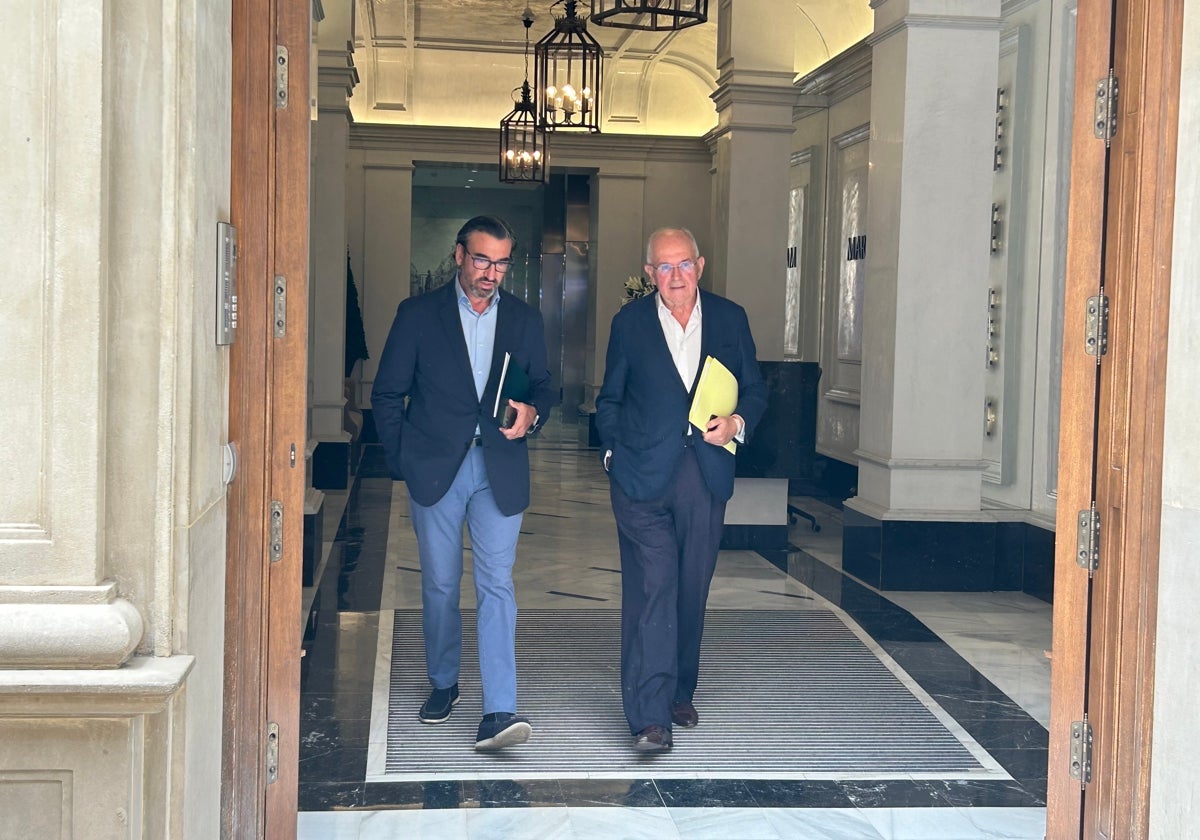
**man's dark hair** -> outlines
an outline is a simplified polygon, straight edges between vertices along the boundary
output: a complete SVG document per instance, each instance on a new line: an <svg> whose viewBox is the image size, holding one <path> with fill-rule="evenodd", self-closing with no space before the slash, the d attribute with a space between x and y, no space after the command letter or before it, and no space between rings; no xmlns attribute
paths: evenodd
<svg viewBox="0 0 1200 840"><path fill-rule="evenodd" d="M462 245L465 251L467 246L467 241L471 234L481 232L500 240L510 240L513 244L513 250L515 251L517 243L516 237L510 226L500 217L489 215L481 215L469 219L460 229L456 237L456 245Z"/></svg>

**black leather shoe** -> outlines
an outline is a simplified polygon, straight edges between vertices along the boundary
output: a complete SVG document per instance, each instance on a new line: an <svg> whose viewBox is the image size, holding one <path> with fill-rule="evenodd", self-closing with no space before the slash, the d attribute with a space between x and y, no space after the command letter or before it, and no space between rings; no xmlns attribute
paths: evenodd
<svg viewBox="0 0 1200 840"><path fill-rule="evenodd" d="M673 744L671 732L662 726L651 725L638 732L634 737L634 745L636 750L640 752L659 752L669 750Z"/></svg>
<svg viewBox="0 0 1200 840"><path fill-rule="evenodd" d="M685 728L695 728L698 724L698 712L692 703L688 701L676 701L672 703L671 712L671 716L673 725Z"/></svg>
<svg viewBox="0 0 1200 840"><path fill-rule="evenodd" d="M449 718L453 706L459 702L459 691L457 683L446 689L433 689L427 699L420 708L418 716L421 723L434 724L444 722Z"/></svg>
<svg viewBox="0 0 1200 840"><path fill-rule="evenodd" d="M479 751L493 751L524 743L531 737L532 727L527 719L512 713L503 712L484 715L478 728L475 749Z"/></svg>

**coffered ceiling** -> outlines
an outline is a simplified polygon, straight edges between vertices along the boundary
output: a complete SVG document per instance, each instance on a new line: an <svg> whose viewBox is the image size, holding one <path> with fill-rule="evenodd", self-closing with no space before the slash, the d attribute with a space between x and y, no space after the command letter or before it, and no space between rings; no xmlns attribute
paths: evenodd
<svg viewBox="0 0 1200 840"><path fill-rule="evenodd" d="M494 127L512 107L512 95L525 76L523 11L527 0L356 0L350 28L359 83L352 94L351 109L357 123ZM716 125L716 111L710 95L716 88L717 0L712 0L709 23L674 32L648 32L591 25L587 29L604 47L604 132L700 136ZM794 35L794 71L799 77L868 35L873 18L868 0L778 0L778 17L754 22L778 34L778 27L789 27ZM530 32L530 78L532 83L532 45L553 28L551 0L531 0L528 4L536 18ZM329 47L325 32L318 31L322 50ZM588 10L588 0L579 0L580 12ZM561 5L552 13L563 15Z"/></svg>

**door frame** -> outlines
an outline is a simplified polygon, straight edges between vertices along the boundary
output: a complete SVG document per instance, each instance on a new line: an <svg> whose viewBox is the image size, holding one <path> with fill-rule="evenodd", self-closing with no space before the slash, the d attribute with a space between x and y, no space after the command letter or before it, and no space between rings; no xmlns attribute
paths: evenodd
<svg viewBox="0 0 1200 840"><path fill-rule="evenodd" d="M307 400L309 93L311 0L243 0L232 5L232 109L230 221L238 231L238 331L230 353L229 439L239 451L240 468L228 490L225 655L221 806L223 838L293 838L296 831L298 767L301 568L302 564ZM278 47L286 48L286 60L281 62ZM279 81L286 64L286 85Z"/></svg>
<svg viewBox="0 0 1200 840"><path fill-rule="evenodd" d="M1161 490L1163 379L1170 264L1182 0L1115 0L1122 113L1113 158L1128 168L1128 177L1116 178L1107 231L1102 216L1106 181L1092 178L1099 152L1092 136L1092 104L1098 57L1113 23L1113 0L1080 0L1064 333L1047 820L1048 837L1079 837L1084 829L1113 825L1125 803L1129 836L1147 836L1149 756ZM293 837L296 829L299 699L300 611L307 350L309 1L305 0L244 0L233 5L233 114L231 220L239 233L239 330L230 355L229 437L242 455L239 474L229 488L226 602L225 729L222 760L222 834L227 837ZM1102 533L1119 535L1102 546L1100 582L1115 598L1116 646L1098 651L1112 663L1088 683L1088 577L1075 562L1076 513L1090 505L1097 452L1095 423L1078 423L1080 410L1091 417L1099 398L1101 415L1121 413L1122 422L1104 431L1105 472L1121 474L1096 483L1098 506L1111 511ZM1113 289L1110 341L1130 342L1120 387L1098 388L1094 360L1082 354L1084 300L1096 292L1106 247L1115 257L1105 269L1106 284ZM1095 745L1093 796L1086 800L1070 772L1070 724L1081 716L1087 693L1101 701L1105 726ZM276 43L289 48L288 108L278 109L273 98ZM274 277L287 279L287 331L274 337ZM271 562L271 500L283 504L281 559ZM278 724L276 781L268 785L269 722Z"/></svg>

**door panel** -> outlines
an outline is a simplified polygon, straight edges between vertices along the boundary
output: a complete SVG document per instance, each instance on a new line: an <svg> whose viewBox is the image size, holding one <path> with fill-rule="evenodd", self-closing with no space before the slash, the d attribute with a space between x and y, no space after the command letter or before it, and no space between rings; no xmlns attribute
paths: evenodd
<svg viewBox="0 0 1200 840"><path fill-rule="evenodd" d="M225 734L222 757L222 836L227 838L294 837L296 822L299 697L300 607L303 511L307 321L308 111L310 4L301 0L246 0L232 5L233 68L230 220L239 231L239 329L230 353L229 437L240 453L239 473L229 487L226 594ZM279 45L287 49L286 102L276 94Z"/></svg>
<svg viewBox="0 0 1200 840"><path fill-rule="evenodd" d="M1096 415L1100 370L1095 357L1087 353L1085 313L1088 299L1099 294L1102 276L1108 149L1094 135L1092 104L1096 80L1107 75L1111 60L1112 7L1110 0L1080 2L1077 18L1074 103L1072 137L1066 285L1064 301L1061 407L1055 565L1050 741L1047 798L1047 838L1080 837L1082 798L1081 782L1071 775L1072 722L1082 721L1086 704L1087 642L1093 579L1076 561L1077 519L1081 511L1090 510L1094 498Z"/></svg>
<svg viewBox="0 0 1200 840"><path fill-rule="evenodd" d="M1104 360L1099 399L1096 502L1103 519L1100 566L1096 573L1087 704L1096 739L1092 781L1084 793L1083 837L1147 837L1148 820L1162 462L1163 394L1175 176L1175 146L1182 33L1182 3L1165 0L1117 0L1115 17L1114 70L1120 82L1118 130L1111 149L1110 220L1106 238L1105 288L1111 303L1109 351Z"/></svg>
<svg viewBox="0 0 1200 840"><path fill-rule="evenodd" d="M1063 373L1062 445L1060 467L1047 837L1138 838L1148 836L1148 819L1162 458L1163 378L1165 374L1179 76L1182 41L1182 4L1171 0L1105 0L1091 4L1080 3L1075 132ZM1100 57L1112 42L1112 65L1119 82L1119 117L1105 176L1096 178L1103 143L1092 138L1094 83L1105 74ZM1089 368L1080 346L1086 294L1105 293L1109 309L1107 353ZM1088 505L1088 485L1101 519L1098 567L1093 576L1075 564L1074 516ZM1090 778L1083 784L1070 776L1071 721L1089 721L1094 737ZM1103 240L1097 240L1096 222L1106 213Z"/></svg>

